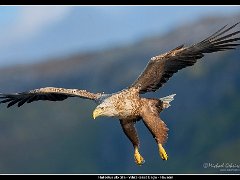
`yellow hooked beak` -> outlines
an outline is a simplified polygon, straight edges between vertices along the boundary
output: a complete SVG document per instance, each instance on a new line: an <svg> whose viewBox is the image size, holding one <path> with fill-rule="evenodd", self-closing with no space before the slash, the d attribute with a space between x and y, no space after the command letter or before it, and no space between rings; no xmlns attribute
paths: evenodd
<svg viewBox="0 0 240 180"><path fill-rule="evenodd" d="M99 116L102 115L103 112L102 109L95 109L93 112L93 119L95 119Z"/></svg>

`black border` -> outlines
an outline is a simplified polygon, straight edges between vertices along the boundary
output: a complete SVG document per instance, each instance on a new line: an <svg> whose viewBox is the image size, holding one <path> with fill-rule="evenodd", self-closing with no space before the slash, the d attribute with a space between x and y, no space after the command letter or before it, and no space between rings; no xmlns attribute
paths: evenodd
<svg viewBox="0 0 240 180"><path fill-rule="evenodd" d="M196 178L196 176L200 176L200 178L207 178L211 179L215 178L220 179L239 179L240 176L236 174L182 174L184 175L178 174L131 174L109 174L111 175L105 174L92 174L94 175L88 174L41 174L5 174L1 175L0 173L0 177L7 176L18 176L26 178L32 178L32 176L67 176L71 178L74 177L81 178L83 177L88 178L88 177L99 180L167 180L186 179L191 179L191 180Z"/></svg>

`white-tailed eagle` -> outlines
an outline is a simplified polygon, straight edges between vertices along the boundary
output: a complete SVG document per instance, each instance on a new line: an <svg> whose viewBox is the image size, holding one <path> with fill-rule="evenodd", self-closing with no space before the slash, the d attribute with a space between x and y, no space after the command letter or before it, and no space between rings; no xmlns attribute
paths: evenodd
<svg viewBox="0 0 240 180"><path fill-rule="evenodd" d="M200 42L187 47L181 45L170 51L160 55L151 58L145 69L133 84L126 88L118 92L112 94L96 93L92 93L85 90L48 87L33 90L26 92L7 94L0 94L1 103L8 103L7 107L10 107L16 104L20 107L25 103L30 103L34 101L44 100L53 101L61 101L71 97L78 97L93 100L97 103L97 107L93 112L93 117L94 119L99 116L107 116L119 118L122 129L131 142L134 148L134 155L135 161L138 165L142 165L145 161L139 152L139 141L135 125L137 121L142 120L153 136L158 146L160 156L163 160L167 160L168 156L163 146L167 139L167 135L168 129L166 125L159 116L159 114L163 109L168 108L175 95L175 94L162 98L144 98L140 95L149 92L154 92L164 85L174 73L183 68L194 65L199 59L203 58L205 54L233 49L240 44L234 42L240 41L240 37L235 37L240 34L240 30L229 33L235 27L240 23L238 23L230 27L225 26L223 27L213 34Z"/></svg>

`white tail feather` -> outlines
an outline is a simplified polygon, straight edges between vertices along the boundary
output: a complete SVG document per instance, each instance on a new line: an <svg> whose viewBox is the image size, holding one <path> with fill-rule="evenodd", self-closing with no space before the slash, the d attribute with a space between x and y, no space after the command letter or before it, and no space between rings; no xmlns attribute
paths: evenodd
<svg viewBox="0 0 240 180"><path fill-rule="evenodd" d="M163 102L163 109L165 109L171 106L170 103L170 102L174 100L174 96L177 94L173 94L162 98L159 99Z"/></svg>

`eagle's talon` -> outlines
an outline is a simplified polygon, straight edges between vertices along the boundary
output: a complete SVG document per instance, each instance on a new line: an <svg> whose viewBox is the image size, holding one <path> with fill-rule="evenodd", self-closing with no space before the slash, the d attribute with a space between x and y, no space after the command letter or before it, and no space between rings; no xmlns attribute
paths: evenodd
<svg viewBox="0 0 240 180"><path fill-rule="evenodd" d="M139 149L135 149L134 157L135 159L136 164L140 166L144 164L145 162L144 158L141 156L138 150Z"/></svg>
<svg viewBox="0 0 240 180"><path fill-rule="evenodd" d="M140 166L144 164L145 162L144 158L139 154L134 154L134 156L136 164Z"/></svg>
<svg viewBox="0 0 240 180"><path fill-rule="evenodd" d="M168 158L168 156L165 150L162 146L162 144L158 144L159 148L159 153L161 157L163 160L167 160Z"/></svg>

